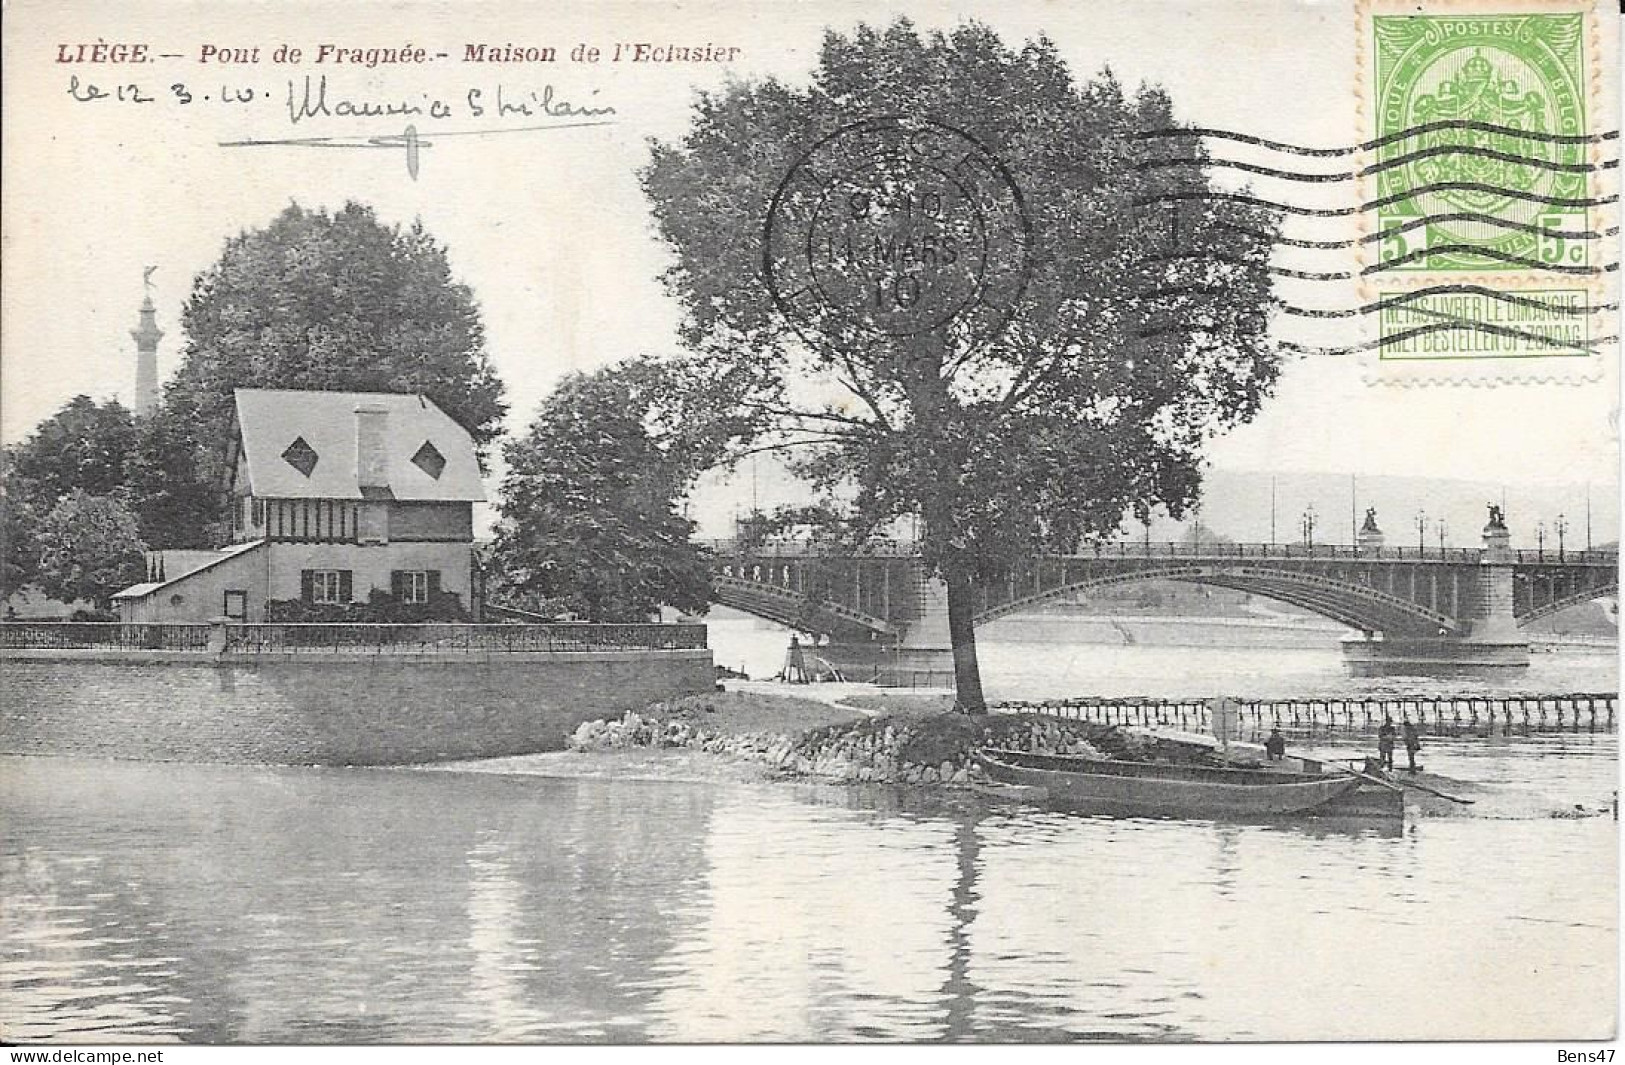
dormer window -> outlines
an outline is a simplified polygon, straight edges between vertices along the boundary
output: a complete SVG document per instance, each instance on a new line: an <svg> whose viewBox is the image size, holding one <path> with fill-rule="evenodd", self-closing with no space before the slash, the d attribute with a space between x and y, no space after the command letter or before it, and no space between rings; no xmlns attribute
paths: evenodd
<svg viewBox="0 0 1625 1065"><path fill-rule="evenodd" d="M411 462L433 479L439 479L446 465L446 459L427 439L417 450L411 458Z"/></svg>
<svg viewBox="0 0 1625 1065"><path fill-rule="evenodd" d="M308 479L317 464L319 457L301 435L295 439L281 454L281 458Z"/></svg>

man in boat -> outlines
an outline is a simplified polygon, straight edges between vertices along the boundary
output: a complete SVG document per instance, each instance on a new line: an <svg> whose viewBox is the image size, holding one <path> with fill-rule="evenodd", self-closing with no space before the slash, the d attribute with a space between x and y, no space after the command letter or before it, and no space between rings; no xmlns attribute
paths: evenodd
<svg viewBox="0 0 1625 1065"><path fill-rule="evenodd" d="M1378 743L1381 768L1393 770L1393 756L1396 734L1391 718L1385 717L1383 722L1378 731Z"/></svg>
<svg viewBox="0 0 1625 1065"><path fill-rule="evenodd" d="M1286 742L1278 727L1272 728L1271 732L1264 745L1268 758L1273 761L1280 761L1284 757Z"/></svg>
<svg viewBox="0 0 1625 1065"><path fill-rule="evenodd" d="M1407 753L1409 771L1416 772L1418 768L1416 761L1416 754L1421 746L1416 724L1407 718L1403 724L1403 734L1404 742Z"/></svg>

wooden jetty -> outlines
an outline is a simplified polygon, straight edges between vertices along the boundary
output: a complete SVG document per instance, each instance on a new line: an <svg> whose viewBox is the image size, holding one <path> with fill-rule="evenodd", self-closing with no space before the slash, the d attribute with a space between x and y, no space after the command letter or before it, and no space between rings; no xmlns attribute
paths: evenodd
<svg viewBox="0 0 1625 1065"><path fill-rule="evenodd" d="M1273 700L1231 699L1241 732L1259 734L1276 727L1297 734L1375 731L1385 719L1416 722L1425 734L1475 736L1614 732L1616 727L1618 693L1574 693L1570 694L1446 695L1377 695L1342 698L1308 698ZM990 707L994 712L1039 715L1104 724L1169 727L1198 732L1211 730L1212 699L1131 697L1093 698L997 703Z"/></svg>

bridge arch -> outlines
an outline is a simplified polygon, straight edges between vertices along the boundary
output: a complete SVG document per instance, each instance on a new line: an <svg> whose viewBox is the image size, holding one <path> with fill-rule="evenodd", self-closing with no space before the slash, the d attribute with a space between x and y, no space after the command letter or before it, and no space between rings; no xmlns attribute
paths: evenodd
<svg viewBox="0 0 1625 1065"><path fill-rule="evenodd" d="M730 575L712 574L712 601L755 616L794 628L799 628L811 613L823 613L862 632L888 636L897 636L901 628L892 622L828 600L815 600L789 587Z"/></svg>
<svg viewBox="0 0 1625 1065"><path fill-rule="evenodd" d="M1617 576L1614 580L1591 588L1583 589L1551 600L1515 617L1516 623L1520 627L1564 610L1596 599L1618 594Z"/></svg>
<svg viewBox="0 0 1625 1065"><path fill-rule="evenodd" d="M1362 631L1380 631L1390 635L1436 636L1442 632L1456 635L1462 627L1456 619L1380 589L1350 583L1309 572L1272 568L1266 565L1234 564L1171 563L1165 566L1120 571L1062 584L1004 602L978 613L974 620L978 626L1058 598L1103 587L1152 580L1171 580L1229 588L1282 601Z"/></svg>

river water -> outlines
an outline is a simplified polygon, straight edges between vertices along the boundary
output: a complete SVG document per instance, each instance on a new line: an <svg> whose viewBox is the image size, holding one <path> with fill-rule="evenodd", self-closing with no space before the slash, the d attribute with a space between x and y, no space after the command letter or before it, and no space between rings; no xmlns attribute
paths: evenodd
<svg viewBox="0 0 1625 1065"><path fill-rule="evenodd" d="M1089 818L988 798L795 783L564 778L535 773L181 766L43 758L0 758L0 1034L6 1041L417 1042L828 1040L1162 1040L1602 1037L1612 1030L1617 989L1617 823L1610 818L1552 819L1551 810L1575 804L1596 808L1617 786L1617 737L1585 733L1429 742L1427 768L1527 798L1527 815L1410 819L1401 831ZM993 695L1349 692L1361 684L1344 678L1334 648L1051 647L983 639L983 665ZM1606 656L1546 655L1515 688L1614 691L1614 664ZM783 655L783 631L724 621L712 629L721 663Z"/></svg>

